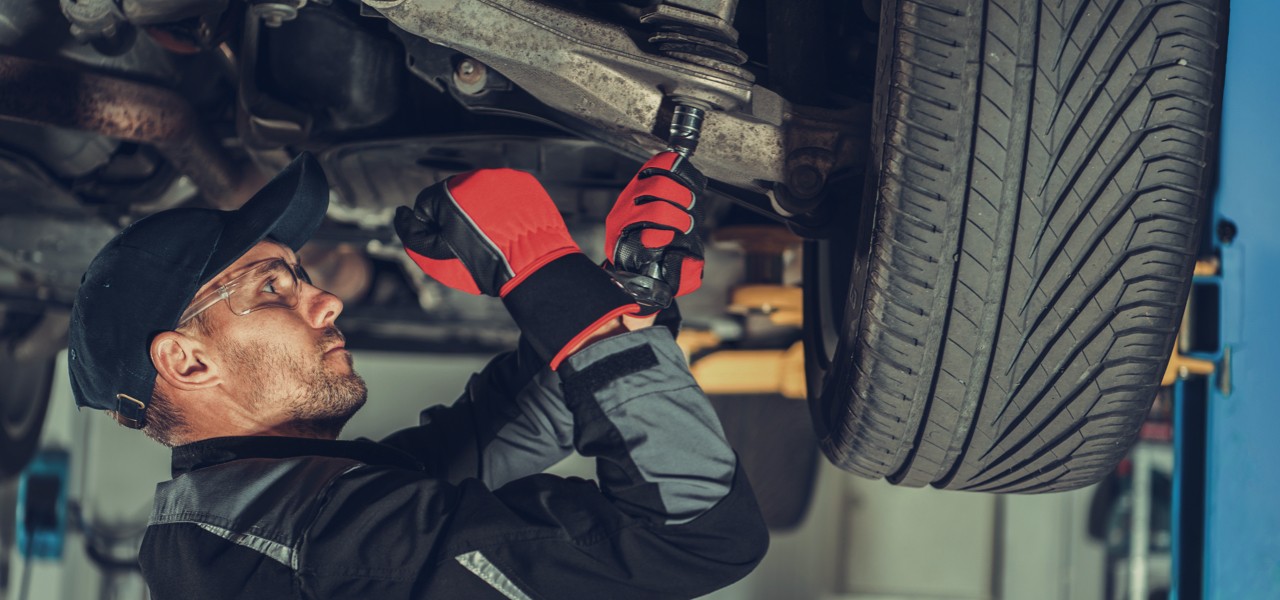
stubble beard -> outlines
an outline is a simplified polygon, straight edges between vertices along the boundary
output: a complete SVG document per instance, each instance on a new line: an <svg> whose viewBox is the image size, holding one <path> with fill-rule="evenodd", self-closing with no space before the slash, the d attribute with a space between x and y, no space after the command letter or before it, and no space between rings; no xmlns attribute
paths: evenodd
<svg viewBox="0 0 1280 600"><path fill-rule="evenodd" d="M314 354L303 355L267 341L239 347L232 352L239 370L248 381L276 383L268 389L263 387L262 394L248 400L259 410L268 410L274 406L286 405L290 420L284 427L291 435L335 439L349 420L367 401L367 387L364 380L352 369L353 361L349 353L343 354L350 372L340 373L326 367L325 350L343 337L337 330L331 328L322 336Z"/></svg>

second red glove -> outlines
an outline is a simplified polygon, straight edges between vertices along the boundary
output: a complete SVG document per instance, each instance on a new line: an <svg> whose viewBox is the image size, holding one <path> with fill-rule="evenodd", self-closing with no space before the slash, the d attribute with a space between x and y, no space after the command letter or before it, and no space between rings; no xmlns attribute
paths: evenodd
<svg viewBox="0 0 1280 600"><path fill-rule="evenodd" d="M704 260L703 243L696 229L699 199L705 188L705 178L680 153L662 152L646 162L624 190L606 219L606 267L640 302L647 314L668 306L672 298L690 293L701 286Z"/></svg>

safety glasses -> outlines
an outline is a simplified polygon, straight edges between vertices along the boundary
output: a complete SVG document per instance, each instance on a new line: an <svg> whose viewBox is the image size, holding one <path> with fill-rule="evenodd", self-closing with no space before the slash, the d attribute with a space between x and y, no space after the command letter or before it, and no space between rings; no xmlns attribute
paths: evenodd
<svg viewBox="0 0 1280 600"><path fill-rule="evenodd" d="M225 300L233 313L241 316L267 308L295 308L299 301L299 281L310 284L311 280L301 265L291 265L278 257L253 267L193 302L179 319L178 328L182 327L203 312Z"/></svg>

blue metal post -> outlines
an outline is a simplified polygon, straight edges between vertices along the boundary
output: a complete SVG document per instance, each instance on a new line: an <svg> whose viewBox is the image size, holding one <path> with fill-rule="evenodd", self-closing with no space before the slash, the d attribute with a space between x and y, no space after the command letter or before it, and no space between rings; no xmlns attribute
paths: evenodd
<svg viewBox="0 0 1280 600"><path fill-rule="evenodd" d="M1280 71L1277 54L1280 3L1273 0L1237 0L1232 2L1221 130L1220 181L1216 196L1217 215L1237 225L1237 238L1222 248L1222 338L1231 361L1215 374L1209 397L1206 465L1204 585L1206 599L1280 599ZM1221 377L1230 377L1230 393L1224 393Z"/></svg>

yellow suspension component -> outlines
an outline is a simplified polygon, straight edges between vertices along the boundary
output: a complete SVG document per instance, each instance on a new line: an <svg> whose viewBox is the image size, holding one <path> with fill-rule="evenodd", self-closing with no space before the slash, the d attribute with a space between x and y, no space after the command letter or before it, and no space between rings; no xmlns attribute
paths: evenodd
<svg viewBox="0 0 1280 600"><path fill-rule="evenodd" d="M788 398L802 400L807 397L804 364L804 350L802 342L797 342L785 350L721 350L703 357L691 366L691 371L702 388L708 394L731 395L781 395Z"/></svg>

